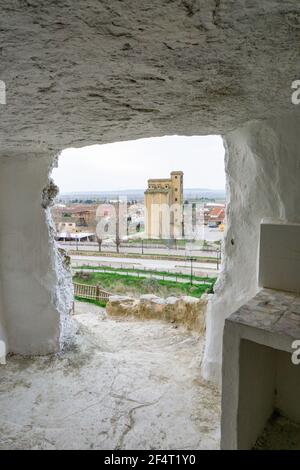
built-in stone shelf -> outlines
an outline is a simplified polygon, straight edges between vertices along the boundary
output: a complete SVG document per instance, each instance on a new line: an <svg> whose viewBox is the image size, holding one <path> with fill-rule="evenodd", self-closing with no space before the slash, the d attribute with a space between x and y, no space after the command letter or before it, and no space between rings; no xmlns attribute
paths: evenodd
<svg viewBox="0 0 300 470"><path fill-rule="evenodd" d="M221 448L226 449L247 449L252 448L274 410L296 423L300 423L300 365L293 364L292 355L295 351L292 346L295 340L300 339L300 296L294 293L290 293L264 288L253 298L239 309L226 320L225 325L223 347L222 400L222 431Z"/></svg>

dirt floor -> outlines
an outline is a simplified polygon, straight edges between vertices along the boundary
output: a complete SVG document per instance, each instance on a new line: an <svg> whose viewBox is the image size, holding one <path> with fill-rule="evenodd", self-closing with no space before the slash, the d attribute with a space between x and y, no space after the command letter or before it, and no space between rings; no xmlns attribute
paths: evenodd
<svg viewBox="0 0 300 470"><path fill-rule="evenodd" d="M220 396L216 390L200 379L200 363L204 340L172 325L156 321L142 321L108 318L104 310L93 305L80 302L76 304L75 320L78 324L78 331L73 343L61 354L56 356L27 358L10 355L6 366L0 366L0 449L219 449Z"/></svg>

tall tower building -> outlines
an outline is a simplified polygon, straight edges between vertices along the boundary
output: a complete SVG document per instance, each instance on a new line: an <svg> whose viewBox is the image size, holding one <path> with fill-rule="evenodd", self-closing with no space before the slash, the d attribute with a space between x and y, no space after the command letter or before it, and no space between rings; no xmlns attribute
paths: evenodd
<svg viewBox="0 0 300 470"><path fill-rule="evenodd" d="M171 203L172 207L171 214L171 238L182 238L184 234L183 217L183 206L184 202L183 197L183 171L171 171L171 188L172 192Z"/></svg>
<svg viewBox="0 0 300 470"><path fill-rule="evenodd" d="M184 234L183 207L183 171L172 171L169 179L148 179L148 188L145 192L145 218L146 234L148 238L182 238Z"/></svg>

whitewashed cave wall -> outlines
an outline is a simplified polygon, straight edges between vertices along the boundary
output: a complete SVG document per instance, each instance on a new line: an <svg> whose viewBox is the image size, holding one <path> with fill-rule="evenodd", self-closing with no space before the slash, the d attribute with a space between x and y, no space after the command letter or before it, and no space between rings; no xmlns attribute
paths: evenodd
<svg viewBox="0 0 300 470"><path fill-rule="evenodd" d="M222 350L222 339L224 320L240 306L258 291L258 263L259 227L262 219L269 219L296 222L300 222L300 117L295 112L282 117L265 121L254 121L226 135L225 140L226 153L225 160L227 179L227 195L228 199L227 216L227 230L225 235L224 260L222 273L216 285L216 293L208 308L206 346L202 369L205 378L220 382Z"/></svg>
<svg viewBox="0 0 300 470"><path fill-rule="evenodd" d="M52 156L40 154L27 154L19 156L10 155L0 157L0 257L1 261L0 268L1 289L0 306L0 338L5 340L7 351L25 354L43 354L58 351L65 333L66 319L72 297L71 277L65 270L62 256L55 250L48 205L48 193L46 190L42 199L43 188L48 186L48 176L52 163Z"/></svg>
<svg viewBox="0 0 300 470"><path fill-rule="evenodd" d="M206 346L202 370L205 378L220 381L223 327L225 318L257 292L257 268L259 225L262 219L273 218L296 222L300 220L299 206L300 198L300 168L298 131L300 120L294 113L283 117L265 121L254 121L226 135L226 164L228 200L227 218L228 224L225 243L225 259L222 272L216 288L216 294L210 305L207 317L207 329ZM52 156L37 154L26 154L18 157L9 155L0 159L0 215L1 219L0 242L2 293L0 305L0 335L6 337L8 351L40 354L59 350L68 329L68 313L72 298L71 275L65 268L63 258L54 248L49 209L42 207L42 190L48 183L48 176L52 163Z"/></svg>

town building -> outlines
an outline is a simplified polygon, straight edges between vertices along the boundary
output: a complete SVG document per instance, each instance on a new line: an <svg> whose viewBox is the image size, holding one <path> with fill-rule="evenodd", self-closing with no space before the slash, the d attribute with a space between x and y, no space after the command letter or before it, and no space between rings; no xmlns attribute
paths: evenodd
<svg viewBox="0 0 300 470"><path fill-rule="evenodd" d="M225 217L225 205L221 206L215 206L211 208L209 208L208 212L205 213L205 217L204 220L208 225L211 224L219 225L224 223Z"/></svg>
<svg viewBox="0 0 300 470"><path fill-rule="evenodd" d="M60 232L64 231L72 233L76 233L76 223L74 222L59 222L57 228L58 232Z"/></svg>
<svg viewBox="0 0 300 470"><path fill-rule="evenodd" d="M148 238L182 238L184 234L183 201L183 171L171 171L170 178L164 179L148 179L148 187L145 193L145 233Z"/></svg>

